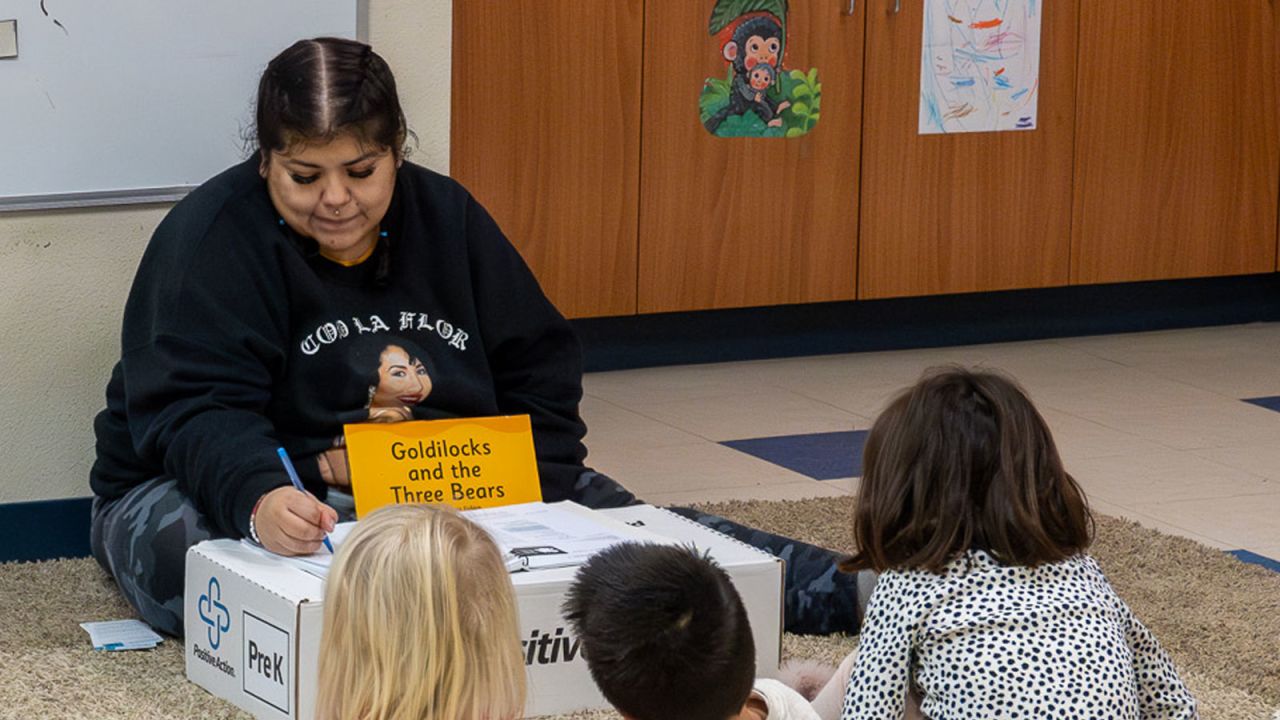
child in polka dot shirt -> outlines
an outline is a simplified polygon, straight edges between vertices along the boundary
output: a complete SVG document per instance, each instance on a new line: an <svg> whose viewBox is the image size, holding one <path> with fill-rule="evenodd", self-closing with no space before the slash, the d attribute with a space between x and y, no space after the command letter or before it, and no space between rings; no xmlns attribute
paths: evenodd
<svg viewBox="0 0 1280 720"><path fill-rule="evenodd" d="M871 569L881 573L862 626L860 644L845 698L842 720L901 719L909 694L919 698L922 714L931 720L1077 718L1115 720L1199 718L1195 702L1159 643L1112 589L1095 560L1085 554L1093 536L1093 520L1081 489L1064 469L1047 426L1017 383L993 372L949 369L932 371L890 404L871 429L864 453L864 472L853 526L858 552L842 563L843 571Z"/></svg>

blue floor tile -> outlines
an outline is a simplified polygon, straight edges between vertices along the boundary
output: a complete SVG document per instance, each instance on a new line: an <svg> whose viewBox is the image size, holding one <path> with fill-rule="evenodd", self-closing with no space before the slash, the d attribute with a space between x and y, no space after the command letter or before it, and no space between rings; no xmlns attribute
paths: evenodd
<svg viewBox="0 0 1280 720"><path fill-rule="evenodd" d="M1230 550L1228 553L1247 563L1259 565L1276 572L1280 572L1280 561L1275 560L1246 550Z"/></svg>
<svg viewBox="0 0 1280 720"><path fill-rule="evenodd" d="M1280 412L1280 396L1270 396L1266 397L1248 398L1242 400L1246 402L1271 410Z"/></svg>
<svg viewBox="0 0 1280 720"><path fill-rule="evenodd" d="M721 444L794 471L817 480L828 480L861 476L863 447L868 431L859 430L770 437L725 441Z"/></svg>

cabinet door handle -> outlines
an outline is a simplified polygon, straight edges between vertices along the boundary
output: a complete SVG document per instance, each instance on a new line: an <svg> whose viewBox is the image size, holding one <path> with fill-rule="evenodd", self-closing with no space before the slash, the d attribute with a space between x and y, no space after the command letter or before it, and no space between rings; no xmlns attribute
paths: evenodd
<svg viewBox="0 0 1280 720"><path fill-rule="evenodd" d="M901 10L901 0L895 0L894 14L898 14Z"/></svg>
<svg viewBox="0 0 1280 720"><path fill-rule="evenodd" d="M856 5L856 0L849 0L847 11L846 10L845 15L850 16L855 15Z"/></svg>

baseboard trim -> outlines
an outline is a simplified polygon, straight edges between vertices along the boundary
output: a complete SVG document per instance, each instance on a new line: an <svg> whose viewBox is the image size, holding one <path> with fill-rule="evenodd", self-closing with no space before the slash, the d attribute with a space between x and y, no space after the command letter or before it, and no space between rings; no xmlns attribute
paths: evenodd
<svg viewBox="0 0 1280 720"><path fill-rule="evenodd" d="M85 557L91 554L89 539L91 497L0 504L0 562L50 560L48 559Z"/></svg>
<svg viewBox="0 0 1280 720"><path fill-rule="evenodd" d="M977 344L1280 320L1280 273L1262 275L1082 286L969 294L583 319L572 321L583 343L585 366L589 372L665 365L736 361L814 355Z"/></svg>

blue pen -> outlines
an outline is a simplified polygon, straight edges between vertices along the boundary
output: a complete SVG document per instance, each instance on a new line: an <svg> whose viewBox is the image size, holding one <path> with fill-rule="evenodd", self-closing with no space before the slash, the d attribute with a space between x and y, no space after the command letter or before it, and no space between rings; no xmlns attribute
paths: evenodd
<svg viewBox="0 0 1280 720"><path fill-rule="evenodd" d="M301 492L306 492L304 487L288 455L283 447L278 447L277 452L294 487ZM333 547L327 535L323 539L324 546L332 553L334 552Z"/></svg>

